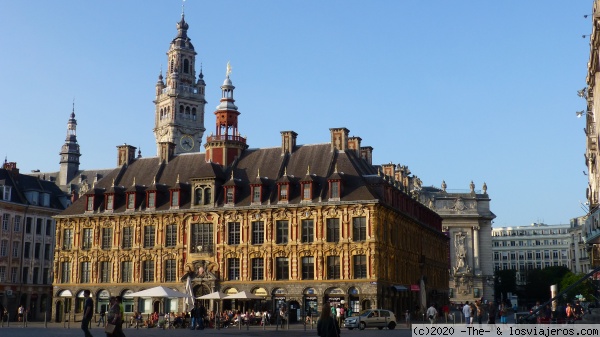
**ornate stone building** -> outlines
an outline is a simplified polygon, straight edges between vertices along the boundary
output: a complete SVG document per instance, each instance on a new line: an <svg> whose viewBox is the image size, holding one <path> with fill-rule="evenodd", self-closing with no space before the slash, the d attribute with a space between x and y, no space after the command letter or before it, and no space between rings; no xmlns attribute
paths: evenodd
<svg viewBox="0 0 600 337"><path fill-rule="evenodd" d="M117 168L108 172L66 210L57 216L53 319L62 321L65 310L80 315L84 304L80 296L85 289L91 290L99 311L105 306L109 295L124 295L126 311L184 310L183 300L139 299L129 296L133 292L161 284L184 292L185 280L191 276L193 292L197 296L217 290L233 293L245 290L265 298L252 304L261 309L273 309L280 305L289 305L292 322L297 308L318 307L325 301L340 303L343 299L354 310L374 307L391 309L398 313L446 293L448 288L448 237L442 233L442 218L410 193L413 178L398 181L394 167L384 169L371 163L372 147L362 146L360 137L349 137L347 128L330 128L331 141L323 144L297 145L297 134L292 131L281 131L281 147L251 149L238 130L239 112L234 100L234 89L228 68L220 102L215 112L215 133L207 138L204 154L197 151L200 139L192 137L194 146L180 149L183 137L157 138L157 157L146 158L136 157L134 146L119 145ZM169 87L176 92L183 87L174 80L188 71L187 84L192 86L194 53L186 34L187 24L182 16L175 39L168 54L170 79L164 88L160 78L157 86L156 121L170 118L169 127L177 127L182 118L187 124L186 110L195 106L198 120L204 101L204 85L201 79L196 82L194 95L163 96ZM239 307L239 303L225 301L225 307Z"/></svg>
<svg viewBox="0 0 600 337"><path fill-rule="evenodd" d="M468 190L460 191L449 191L444 181L441 188L425 187L418 189L421 202L428 205L442 217L442 224L443 232L450 238L449 251L449 259L446 264L449 272L449 297L451 301L458 302L471 301L482 298L489 300L494 300L494 275L491 234L492 230L492 221L496 216L490 211L490 199L487 192L487 187L484 183L481 191L476 191L472 181Z"/></svg>

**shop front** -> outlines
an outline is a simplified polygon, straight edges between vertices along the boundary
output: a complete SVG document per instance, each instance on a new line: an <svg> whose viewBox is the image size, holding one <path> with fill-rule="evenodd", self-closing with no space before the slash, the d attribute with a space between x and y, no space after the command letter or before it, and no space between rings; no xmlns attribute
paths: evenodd
<svg viewBox="0 0 600 337"><path fill-rule="evenodd" d="M107 312L109 308L109 305L110 293L108 290L104 289L99 292L98 293L96 301L96 313Z"/></svg>

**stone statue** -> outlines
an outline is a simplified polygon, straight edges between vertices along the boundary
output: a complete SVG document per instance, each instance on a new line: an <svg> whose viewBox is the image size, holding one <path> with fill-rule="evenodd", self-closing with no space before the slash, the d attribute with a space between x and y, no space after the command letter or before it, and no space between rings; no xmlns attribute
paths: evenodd
<svg viewBox="0 0 600 337"><path fill-rule="evenodd" d="M444 180L443 181L441 187L443 192L447 192L446 191L447 186Z"/></svg>
<svg viewBox="0 0 600 337"><path fill-rule="evenodd" d="M456 258L456 265L457 269L464 268L466 264L466 254L465 241L466 237L464 233L461 232L456 235L455 238L454 242Z"/></svg>
<svg viewBox="0 0 600 337"><path fill-rule="evenodd" d="M474 181L471 181L469 187L470 185L470 192L473 193L475 192L475 186L473 182Z"/></svg>
<svg viewBox="0 0 600 337"><path fill-rule="evenodd" d="M487 186L485 182L484 182L482 187L483 191L483 194L487 194Z"/></svg>

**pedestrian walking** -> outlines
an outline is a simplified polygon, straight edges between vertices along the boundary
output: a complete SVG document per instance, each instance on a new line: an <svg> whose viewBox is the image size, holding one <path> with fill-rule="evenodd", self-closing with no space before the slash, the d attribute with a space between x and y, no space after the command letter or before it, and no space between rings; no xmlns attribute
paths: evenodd
<svg viewBox="0 0 600 337"><path fill-rule="evenodd" d="M85 300L84 305L83 315L81 323L81 328L84 332L84 337L93 337L89 330L90 323L93 315L93 308L94 306L93 301L90 296L90 291L86 289L85 291L84 289L84 296Z"/></svg>
<svg viewBox="0 0 600 337"><path fill-rule="evenodd" d="M97 324L98 327L102 324L103 327L105 324L105 312L103 311L100 312L100 317Z"/></svg>
<svg viewBox="0 0 600 337"><path fill-rule="evenodd" d="M470 324L471 314L471 306L470 306L468 301L466 301L465 304L462 309L463 314L465 318L465 322L467 326L468 325Z"/></svg>
<svg viewBox="0 0 600 337"><path fill-rule="evenodd" d="M320 317L317 323L317 331L319 337L340 337L340 328L337 323L332 314L330 305L326 301L322 308Z"/></svg>

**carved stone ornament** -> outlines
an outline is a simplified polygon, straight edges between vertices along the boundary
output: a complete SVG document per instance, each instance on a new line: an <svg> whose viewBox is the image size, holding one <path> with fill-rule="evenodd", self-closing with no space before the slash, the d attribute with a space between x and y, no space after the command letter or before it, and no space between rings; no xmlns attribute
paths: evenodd
<svg viewBox="0 0 600 337"><path fill-rule="evenodd" d="M463 199L460 197L458 197L455 201L455 203L453 207L451 208L458 211L462 211L466 209L467 208L465 204Z"/></svg>

